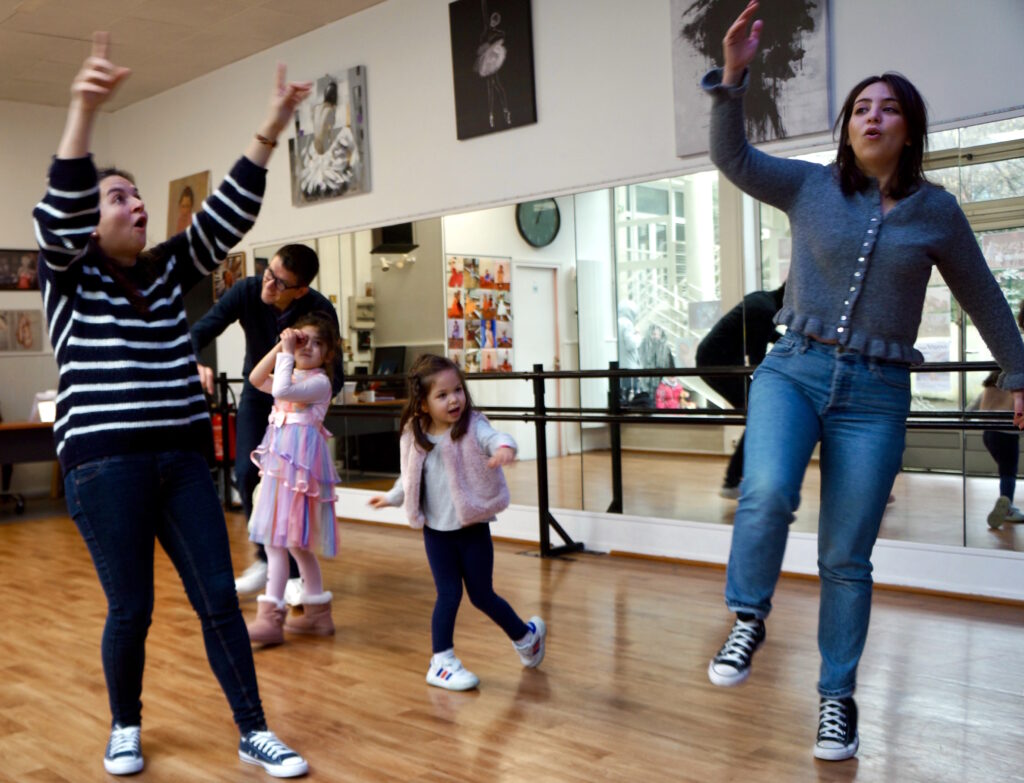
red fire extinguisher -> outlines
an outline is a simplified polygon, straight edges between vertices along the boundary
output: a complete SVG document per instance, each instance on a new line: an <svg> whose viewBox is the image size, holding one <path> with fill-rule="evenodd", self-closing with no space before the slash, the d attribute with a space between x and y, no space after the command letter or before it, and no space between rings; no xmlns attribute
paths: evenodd
<svg viewBox="0 0 1024 783"><path fill-rule="evenodd" d="M224 462L224 450L225 436L221 413L217 412L210 415L213 430L214 454L216 462ZM226 436L228 457L229 461L233 462L235 458L236 422L236 416L235 412L229 412L227 419L228 423Z"/></svg>

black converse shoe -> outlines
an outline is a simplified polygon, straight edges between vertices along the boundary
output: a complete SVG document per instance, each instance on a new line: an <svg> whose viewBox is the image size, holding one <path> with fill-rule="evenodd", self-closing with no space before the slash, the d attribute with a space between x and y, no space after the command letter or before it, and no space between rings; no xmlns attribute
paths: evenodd
<svg viewBox="0 0 1024 783"><path fill-rule="evenodd" d="M737 617L729 636L717 655L713 658L708 667L708 677L713 684L724 687L739 685L748 678L753 654L765 639L765 623L760 619L743 620Z"/></svg>
<svg viewBox="0 0 1024 783"><path fill-rule="evenodd" d="M277 738L272 731L265 730L261 731L252 731L240 738L238 754L241 760L250 764L262 766L267 773L274 777L281 778L297 777L306 774L309 768L306 761Z"/></svg>
<svg viewBox="0 0 1024 783"><path fill-rule="evenodd" d="M128 775L140 772L144 766L144 760L141 752L140 733L140 726L125 726L115 723L112 728L104 758L104 766L107 772L114 775Z"/></svg>
<svg viewBox="0 0 1024 783"><path fill-rule="evenodd" d="M816 758L829 761L838 761L848 759L855 755L859 746L859 738L857 729L858 715L856 703L852 697L834 699L822 697L820 701L818 731L814 754Z"/></svg>

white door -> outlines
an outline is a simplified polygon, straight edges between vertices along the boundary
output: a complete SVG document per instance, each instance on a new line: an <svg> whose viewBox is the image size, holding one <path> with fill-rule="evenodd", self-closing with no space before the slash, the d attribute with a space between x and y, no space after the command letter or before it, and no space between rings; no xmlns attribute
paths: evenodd
<svg viewBox="0 0 1024 783"><path fill-rule="evenodd" d="M532 372L534 364L541 364L546 371L560 369L559 351L557 280L557 267L514 263L511 276L513 340L513 369L517 372ZM510 433L517 439L520 459L536 459L536 439L534 423L510 423ZM509 384L513 397L503 404L533 407L533 385L525 382L521 384ZM548 424L546 436L548 457L560 455L559 429L557 424ZM549 380L545 384L545 405L549 408L558 406L558 382Z"/></svg>

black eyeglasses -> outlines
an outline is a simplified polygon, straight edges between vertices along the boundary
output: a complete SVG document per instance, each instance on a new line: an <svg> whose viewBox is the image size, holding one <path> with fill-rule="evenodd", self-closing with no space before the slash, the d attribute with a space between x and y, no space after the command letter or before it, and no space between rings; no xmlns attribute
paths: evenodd
<svg viewBox="0 0 1024 783"><path fill-rule="evenodd" d="M289 284L275 275L269 266L265 268L264 277L272 280L278 291L283 291L302 287L302 283L296 284Z"/></svg>

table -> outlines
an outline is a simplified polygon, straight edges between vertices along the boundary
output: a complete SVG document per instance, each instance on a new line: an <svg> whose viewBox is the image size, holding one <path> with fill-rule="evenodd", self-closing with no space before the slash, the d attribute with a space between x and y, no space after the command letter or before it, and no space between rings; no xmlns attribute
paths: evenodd
<svg viewBox="0 0 1024 783"><path fill-rule="evenodd" d="M30 462L56 461L56 455L52 422L6 422L0 424L0 464L7 465ZM20 494L1 491L0 499L14 501L16 514L24 513L25 505L24 499Z"/></svg>

